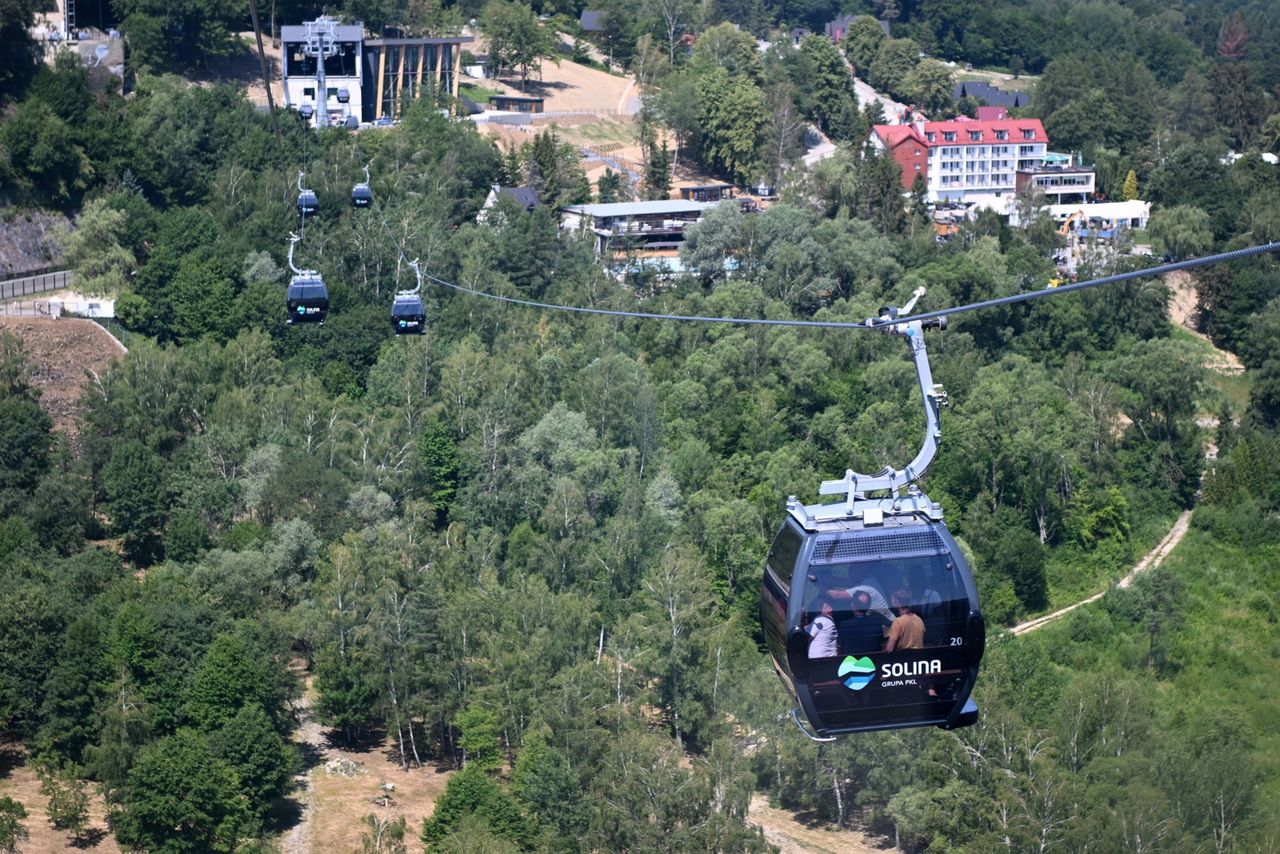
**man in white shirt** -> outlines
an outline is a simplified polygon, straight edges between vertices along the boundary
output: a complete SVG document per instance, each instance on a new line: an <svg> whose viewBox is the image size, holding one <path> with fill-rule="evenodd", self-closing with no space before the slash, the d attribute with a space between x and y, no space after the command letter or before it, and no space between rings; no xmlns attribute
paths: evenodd
<svg viewBox="0 0 1280 854"><path fill-rule="evenodd" d="M829 599L824 597L819 604L820 613L812 621L806 630L812 639L807 652L810 659L829 658L837 656L837 629L832 617L833 607Z"/></svg>

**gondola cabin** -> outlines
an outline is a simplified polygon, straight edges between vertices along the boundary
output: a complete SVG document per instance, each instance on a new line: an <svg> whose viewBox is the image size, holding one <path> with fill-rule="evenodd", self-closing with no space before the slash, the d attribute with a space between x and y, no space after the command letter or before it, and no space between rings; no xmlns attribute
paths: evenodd
<svg viewBox="0 0 1280 854"><path fill-rule="evenodd" d="M308 189L300 190L297 200L297 208L300 216L306 217L315 215L319 210L319 204L317 194L312 190Z"/></svg>
<svg viewBox="0 0 1280 854"><path fill-rule="evenodd" d="M360 123L359 119L353 115L346 116L344 124L347 130L355 130L359 129Z"/></svg>
<svg viewBox="0 0 1280 854"><path fill-rule="evenodd" d="M291 278L287 293L288 324L309 323L323 324L327 316L329 305L329 294L321 276L316 271L303 271Z"/></svg>
<svg viewBox="0 0 1280 854"><path fill-rule="evenodd" d="M351 197L351 203L353 208L360 209L371 207L373 198L370 186L366 183L359 183L353 186Z"/></svg>
<svg viewBox="0 0 1280 854"><path fill-rule="evenodd" d="M315 112L314 107L309 104L304 104L299 107L298 111L301 118L308 122L311 120Z"/></svg>
<svg viewBox="0 0 1280 854"><path fill-rule="evenodd" d="M941 510L920 495L899 499L860 500L848 511L844 504L805 506L794 499L788 502L788 514L767 555L761 603L762 629L776 670L817 737L918 726L962 727L976 722L978 710L970 698L985 645L985 627L968 564L941 519ZM895 618L905 621L897 632L892 628Z"/></svg>
<svg viewBox="0 0 1280 854"><path fill-rule="evenodd" d="M415 294L398 294L395 298L391 313L391 321L396 335L421 334L425 333L425 309L421 298Z"/></svg>
<svg viewBox="0 0 1280 854"><path fill-rule="evenodd" d="M336 93L336 98L339 104L348 104L350 100L350 90L344 87L338 89Z"/></svg>

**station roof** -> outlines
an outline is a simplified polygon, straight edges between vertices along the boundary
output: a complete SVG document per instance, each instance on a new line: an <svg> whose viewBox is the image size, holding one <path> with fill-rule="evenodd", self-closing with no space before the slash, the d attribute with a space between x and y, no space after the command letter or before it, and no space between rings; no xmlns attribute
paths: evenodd
<svg viewBox="0 0 1280 854"><path fill-rule="evenodd" d="M582 204L565 206L560 210L597 217L618 217L652 215L666 213L690 213L701 212L715 206L717 202L698 202L669 199L631 202Z"/></svg>

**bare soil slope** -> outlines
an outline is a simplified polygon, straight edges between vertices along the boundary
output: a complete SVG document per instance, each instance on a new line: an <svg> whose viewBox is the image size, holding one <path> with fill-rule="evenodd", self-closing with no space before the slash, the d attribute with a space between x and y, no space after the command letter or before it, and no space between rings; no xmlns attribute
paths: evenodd
<svg viewBox="0 0 1280 854"><path fill-rule="evenodd" d="M41 404L53 419L55 429L67 435L75 446L77 438L77 425L83 410L80 402L86 378L100 374L125 352L123 346L101 326L89 320L68 318L59 319L18 317L0 317L0 330L11 332L23 339L34 382L41 391Z"/></svg>

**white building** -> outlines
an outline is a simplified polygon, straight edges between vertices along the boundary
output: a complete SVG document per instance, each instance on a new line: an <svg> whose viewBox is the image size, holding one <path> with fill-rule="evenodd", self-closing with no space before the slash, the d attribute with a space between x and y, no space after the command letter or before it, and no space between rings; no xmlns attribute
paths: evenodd
<svg viewBox="0 0 1280 854"><path fill-rule="evenodd" d="M285 25L281 27L283 68L282 77L286 105L299 110L308 107L313 111L311 122L318 126L321 121L320 111L327 108L329 126L342 124L351 116L359 122L362 116L362 61L364 36L362 24L345 25L323 18L300 25ZM318 59L307 51L309 42L314 55L318 32L327 32L332 40L334 54L323 61L325 93L317 93Z"/></svg>
<svg viewBox="0 0 1280 854"><path fill-rule="evenodd" d="M1001 196L1017 192L1017 172L1035 172L1044 164L1049 140L1039 119L973 120L963 116L949 121L931 122L918 121L907 125L878 125L873 128L871 139L876 148L891 155L900 164L904 189L910 190L918 175L924 176L929 201L964 201L973 196Z"/></svg>
<svg viewBox="0 0 1280 854"><path fill-rule="evenodd" d="M281 27L285 105L304 112L310 108L312 125L319 125L321 111L327 112L328 125L354 124L392 120L402 115L405 105L429 90L457 98L460 77L462 46L474 40L468 36L365 39L362 23L342 24L324 16L314 21ZM320 67L316 55L325 43L334 46L323 66L324 92L317 92Z"/></svg>

